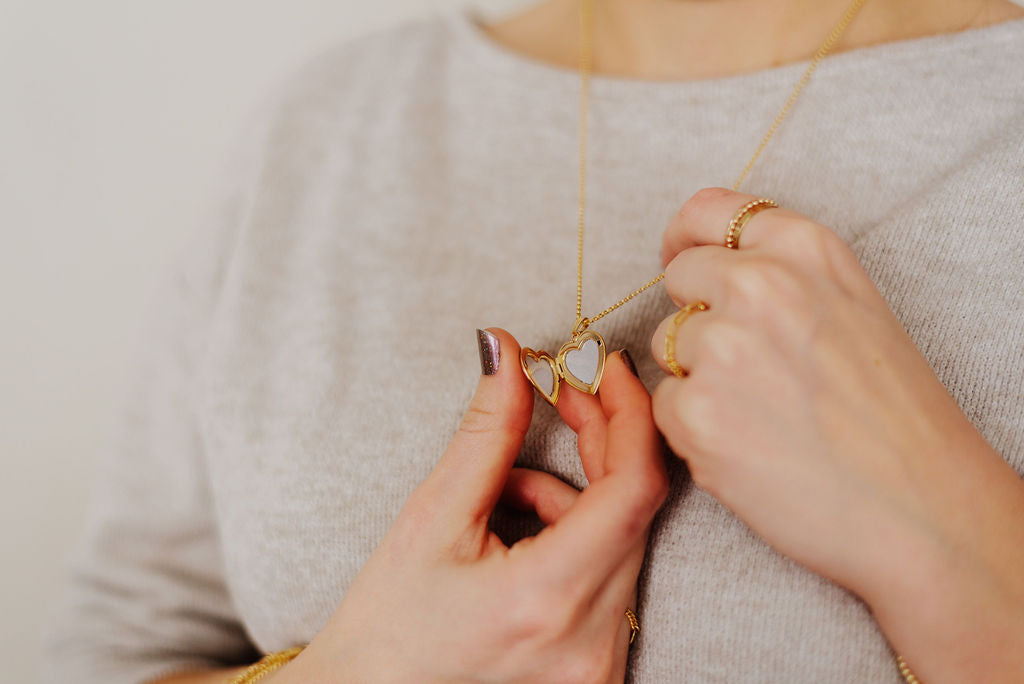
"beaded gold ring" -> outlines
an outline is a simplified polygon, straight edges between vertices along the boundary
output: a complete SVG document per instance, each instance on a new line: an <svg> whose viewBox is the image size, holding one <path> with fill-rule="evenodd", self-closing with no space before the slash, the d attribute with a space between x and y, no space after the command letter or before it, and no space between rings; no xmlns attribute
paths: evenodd
<svg viewBox="0 0 1024 684"><path fill-rule="evenodd" d="M734 216L729 223L725 239L725 247L732 249L738 249L740 236L747 222L751 219L753 215L760 211L771 208L778 208L778 204L772 200L767 198L760 198L747 203Z"/></svg>
<svg viewBox="0 0 1024 684"><path fill-rule="evenodd" d="M680 367L675 358L676 335L679 326L692 314L708 310L708 305L701 301L686 305L672 318L666 331L664 360L672 373L677 377L684 378L689 374L686 370Z"/></svg>

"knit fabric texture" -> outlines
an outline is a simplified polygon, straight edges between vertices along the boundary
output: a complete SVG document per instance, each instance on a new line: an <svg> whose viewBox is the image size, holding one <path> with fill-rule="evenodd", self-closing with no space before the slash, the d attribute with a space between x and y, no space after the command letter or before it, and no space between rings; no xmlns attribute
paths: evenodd
<svg viewBox="0 0 1024 684"><path fill-rule="evenodd" d="M67 597L47 640L48 682L134 684L175 671L254 661L258 654L308 642L318 633L416 485L431 471L466 410L480 374L474 329L499 325L533 348L557 349L572 329L575 301L578 75L507 51L482 32L473 8L436 14L345 43L314 60L267 96L241 137L208 223L197 227L156 297L85 534L73 561ZM770 198L831 228L849 244L961 409L1019 474L1024 469L1024 19L991 26L843 51L825 59L739 190ZM641 636L632 651L628 680L638 683L695 682L901 682L890 646L861 599L776 552L714 498L692 485L683 462L668 455L673 490L655 524L640 589ZM661 235L672 214L701 187L731 186L807 66L807 61L709 81L658 82L595 76L592 83L583 312L594 314L659 273ZM596 324L611 350L628 347L649 390L664 376L649 352L655 326L676 309L659 285ZM539 398L520 462L585 486L574 435ZM536 529L526 517L502 513L493 523L508 540Z"/></svg>

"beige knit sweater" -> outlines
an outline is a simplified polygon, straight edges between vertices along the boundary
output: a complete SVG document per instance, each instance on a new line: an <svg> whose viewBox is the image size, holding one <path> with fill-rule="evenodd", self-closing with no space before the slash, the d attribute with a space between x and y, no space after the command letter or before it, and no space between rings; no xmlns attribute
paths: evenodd
<svg viewBox="0 0 1024 684"><path fill-rule="evenodd" d="M149 339L139 346L133 381L82 545L75 559L65 609L48 636L49 682L133 684L176 669L230 663L310 640L326 622L409 493L431 469L459 422L479 376L474 329L497 324L532 346L555 348L573 322L576 194L577 75L528 60L491 43L464 10L420 20L341 46L297 74L272 95L243 137L216 217L196 232L154 305ZM850 244L937 373L978 428L1019 473L1024 468L1024 20L854 50L826 58L742 187L829 225ZM775 552L714 499L691 485L683 464L672 458L672 495L656 522L641 588L642 637L632 653L632 682L900 682L889 645L860 599ZM584 313L605 307L658 272L660 236L671 214L700 187L732 184L807 64L794 64L728 78L678 83L593 79ZM611 348L628 347L650 389L662 375L647 351L655 325L674 308L657 287L597 325ZM521 460L584 485L573 434L541 400ZM531 521L503 514L494 523L509 537L531 530Z"/></svg>

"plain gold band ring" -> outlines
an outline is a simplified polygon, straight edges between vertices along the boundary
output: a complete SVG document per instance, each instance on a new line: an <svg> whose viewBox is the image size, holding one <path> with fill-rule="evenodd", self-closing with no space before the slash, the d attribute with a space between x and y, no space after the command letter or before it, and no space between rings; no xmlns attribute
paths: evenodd
<svg viewBox="0 0 1024 684"><path fill-rule="evenodd" d="M685 378L688 374L686 370L680 367L676 360L675 355L676 336L678 328L688 317L695 313L705 311L710 307L702 301L698 301L687 305L681 309L678 313L673 316L666 331L665 348L664 361L674 375L681 378Z"/></svg>
<svg viewBox="0 0 1024 684"><path fill-rule="evenodd" d="M630 637L629 644L632 645L640 631L640 625L637 617L634 611L629 608L625 608L625 616L630 628Z"/></svg>
<svg viewBox="0 0 1024 684"><path fill-rule="evenodd" d="M725 247L732 249L738 249L740 236L747 222L751 219L753 215L760 211L771 208L778 208L778 204L772 200L767 198L760 198L747 203L734 216L729 223L725 239Z"/></svg>

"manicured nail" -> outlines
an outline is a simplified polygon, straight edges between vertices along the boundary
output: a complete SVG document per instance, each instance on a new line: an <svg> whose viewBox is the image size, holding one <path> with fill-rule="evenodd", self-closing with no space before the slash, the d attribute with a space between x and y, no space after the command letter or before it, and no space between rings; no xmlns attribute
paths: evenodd
<svg viewBox="0 0 1024 684"><path fill-rule="evenodd" d="M491 333L485 330L478 329L477 332L481 366L481 371L483 375L492 375L498 372L500 358L500 348L499 339Z"/></svg>
<svg viewBox="0 0 1024 684"><path fill-rule="evenodd" d="M623 362L629 370L634 376L639 377L636 367L629 353L626 349L623 349L618 352Z"/></svg>

